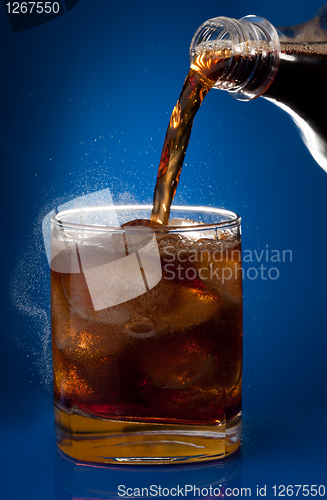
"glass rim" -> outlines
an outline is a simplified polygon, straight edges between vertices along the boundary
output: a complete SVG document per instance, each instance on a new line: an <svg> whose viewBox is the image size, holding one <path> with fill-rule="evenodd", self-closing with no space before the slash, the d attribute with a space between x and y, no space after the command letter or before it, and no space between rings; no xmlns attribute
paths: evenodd
<svg viewBox="0 0 327 500"><path fill-rule="evenodd" d="M192 231L200 229L205 229L235 227L240 224L241 220L240 216L234 212L222 208L199 206L175 205L171 207L171 213L178 210L188 212L201 212L211 214L223 215L231 217L230 220L208 223L201 223L190 225L164 225L160 227L132 226L126 227L95 224L89 224L61 221L60 218L68 214L76 214L80 212L85 213L101 211L105 210L112 211L150 209L154 208L152 204L135 204L133 205L119 205L105 206L83 207L61 211L54 215L51 219L52 224L63 229L83 230L95 232L135 232L140 227L142 227L142 232L149 230L149 232L171 232Z"/></svg>

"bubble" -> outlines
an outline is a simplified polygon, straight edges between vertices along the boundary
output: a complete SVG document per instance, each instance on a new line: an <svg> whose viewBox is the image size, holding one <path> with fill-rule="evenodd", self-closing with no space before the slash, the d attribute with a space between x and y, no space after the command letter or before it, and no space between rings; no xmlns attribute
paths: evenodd
<svg viewBox="0 0 327 500"><path fill-rule="evenodd" d="M155 333L155 324L152 320L141 315L135 314L131 321L129 321L125 324L125 328L129 331L129 335L139 338L145 338L152 337Z"/></svg>

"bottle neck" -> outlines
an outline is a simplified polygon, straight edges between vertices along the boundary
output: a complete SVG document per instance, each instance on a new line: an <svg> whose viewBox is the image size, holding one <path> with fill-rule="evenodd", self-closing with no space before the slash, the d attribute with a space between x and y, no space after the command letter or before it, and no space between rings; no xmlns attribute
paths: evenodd
<svg viewBox="0 0 327 500"><path fill-rule="evenodd" d="M280 44L277 31L273 25L263 18L255 16L247 16L239 20L225 17L218 17L209 20L199 27L192 40L190 50L191 67L193 61L202 53L212 53L212 57L217 57L217 53L229 54L226 58L227 63L213 87L225 90L239 100L250 100L264 94L274 80L278 70L280 53Z"/></svg>

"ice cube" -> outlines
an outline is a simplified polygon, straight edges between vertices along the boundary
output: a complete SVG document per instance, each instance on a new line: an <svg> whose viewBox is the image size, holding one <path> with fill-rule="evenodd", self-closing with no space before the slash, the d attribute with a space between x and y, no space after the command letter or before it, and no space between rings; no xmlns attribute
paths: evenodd
<svg viewBox="0 0 327 500"><path fill-rule="evenodd" d="M197 272L205 288L209 291L218 293L226 299L235 303L240 304L242 300L242 276L241 249L240 245L232 242L220 241L207 244L199 248L199 257L196 263Z"/></svg>
<svg viewBox="0 0 327 500"><path fill-rule="evenodd" d="M149 382L155 386L164 389L173 389L171 390L185 389L191 385L205 378L210 378L214 372L214 360L212 355L202 349L193 342L184 337L181 339L167 339L158 344L159 349L153 351L145 346L141 359L140 364L142 372Z"/></svg>
<svg viewBox="0 0 327 500"><path fill-rule="evenodd" d="M98 312L94 311L86 283L83 274L54 276L52 280L52 330L54 342L59 350L64 350L66 355L72 359L91 359L113 355L125 349L127 343L131 341L125 333L125 325L131 318L130 311L118 306Z"/></svg>
<svg viewBox="0 0 327 500"><path fill-rule="evenodd" d="M175 226L180 228L180 231L184 238L191 240L196 241L202 238L211 239L217 239L217 232L210 227L206 228L206 227L201 228L201 226L205 226L205 223L195 221L191 219L176 219L178 218L169 220L169 227L173 227ZM193 231L192 226L195 226Z"/></svg>

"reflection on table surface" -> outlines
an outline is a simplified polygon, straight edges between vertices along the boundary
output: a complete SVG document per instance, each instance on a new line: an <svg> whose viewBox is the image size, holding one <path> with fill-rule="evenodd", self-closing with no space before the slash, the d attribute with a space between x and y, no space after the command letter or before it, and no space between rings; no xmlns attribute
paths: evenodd
<svg viewBox="0 0 327 500"><path fill-rule="evenodd" d="M241 452L224 460L188 465L143 466L123 465L119 464L110 466L106 465L102 466L77 462L69 458L57 451L55 463L55 500L91 500L126 498L139 498L164 497L168 498L188 496L194 499L205 498L222 498L228 487L229 498L233 498L233 489L241 487Z"/></svg>

